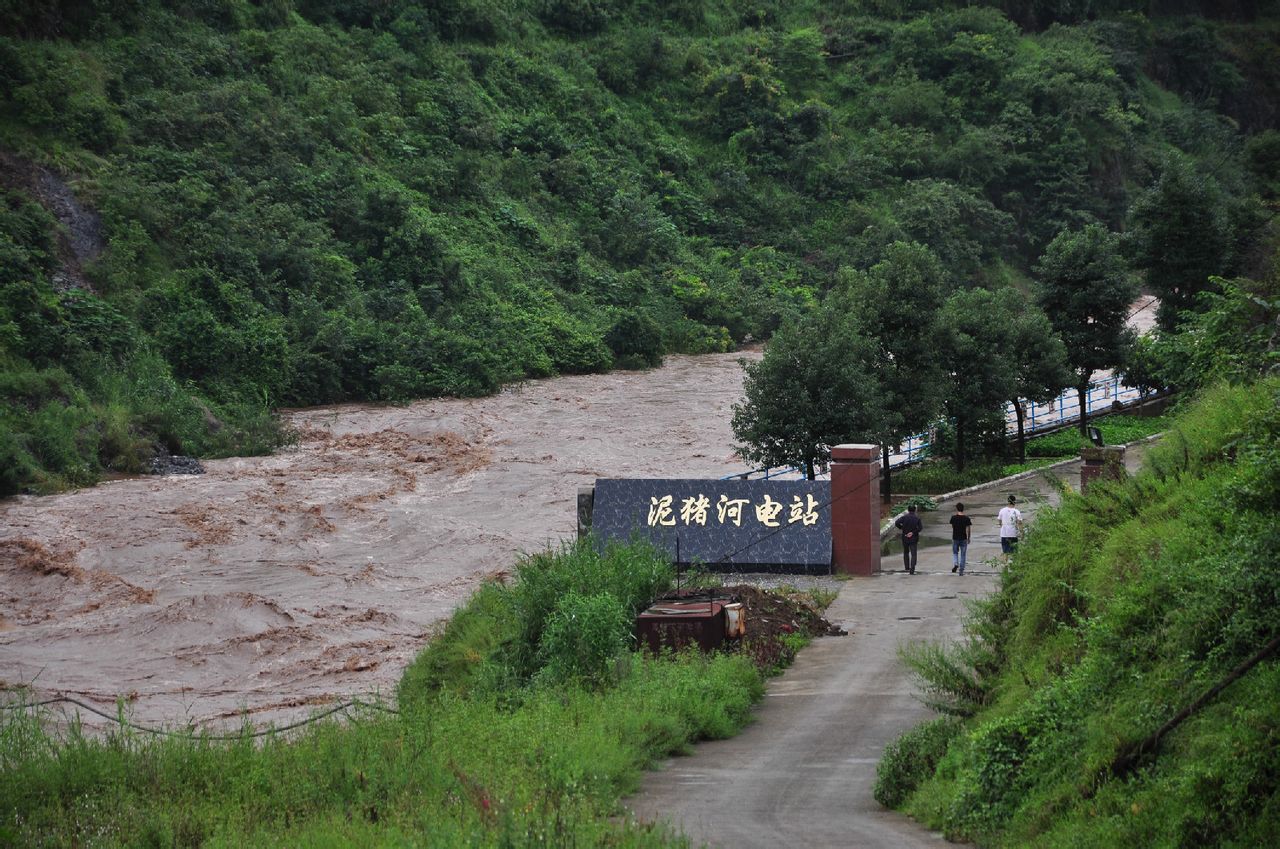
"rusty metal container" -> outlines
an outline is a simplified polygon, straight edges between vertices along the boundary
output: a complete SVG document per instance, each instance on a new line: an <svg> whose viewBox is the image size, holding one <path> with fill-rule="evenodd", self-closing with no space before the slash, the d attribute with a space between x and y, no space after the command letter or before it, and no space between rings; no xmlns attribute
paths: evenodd
<svg viewBox="0 0 1280 849"><path fill-rule="evenodd" d="M652 606L638 616L636 630L638 639L656 653L665 648L678 650L691 645L696 645L704 651L712 651L723 644L726 632L724 602L717 600L705 601L662 601Z"/></svg>
<svg viewBox="0 0 1280 849"><path fill-rule="evenodd" d="M729 597L679 595L660 600L637 617L636 628L637 638L651 650L656 653L664 649L678 650L696 644L702 651L712 651L722 646L726 639L737 639L745 634L745 611L742 604Z"/></svg>

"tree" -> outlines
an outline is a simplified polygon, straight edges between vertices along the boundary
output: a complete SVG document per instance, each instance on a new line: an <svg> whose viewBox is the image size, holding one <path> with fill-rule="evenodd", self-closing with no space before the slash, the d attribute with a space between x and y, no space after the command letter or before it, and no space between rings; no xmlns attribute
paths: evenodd
<svg viewBox="0 0 1280 849"><path fill-rule="evenodd" d="M1127 325L1128 308L1138 293L1136 288L1118 251L1118 238L1102 226L1094 224L1077 231L1063 230L1048 246L1034 269L1039 281L1038 302L1065 345L1068 364L1074 374L1074 384L1080 400L1080 433L1087 434L1086 398L1091 377L1096 370L1122 367L1135 335Z"/></svg>
<svg viewBox="0 0 1280 849"><path fill-rule="evenodd" d="M829 460L830 446L856 439L865 439L879 430L882 398L879 380L871 364L876 348L861 332L856 319L839 293L833 293L812 315L784 324L767 346L762 361L744 364L744 400L733 408L732 429L741 446L738 452L746 459L765 466L788 465L802 467L809 480L815 479L816 466Z"/></svg>
<svg viewBox="0 0 1280 849"><path fill-rule="evenodd" d="M1025 463L1025 412L1020 401L1024 399L1039 403L1047 403L1073 382L1064 343L1054 332L1053 325L1048 316L1021 291L1010 287L998 291L995 308L1008 324L1010 352L1015 380L1013 395L1009 399L1014 407L1017 424L1017 445L1019 461Z"/></svg>
<svg viewBox="0 0 1280 849"><path fill-rule="evenodd" d="M965 467L965 443L971 432L969 425L983 415L1001 406L1005 400L1014 395L1017 383L1011 329L1006 317L998 308L998 296L988 289L957 290L944 303L938 313L938 357L950 379L945 382L944 406L955 426L956 436L954 459L957 470Z"/></svg>
<svg viewBox="0 0 1280 849"><path fill-rule="evenodd" d="M1188 165L1175 163L1166 169L1155 184L1135 202L1132 212L1133 240L1136 265L1146 271L1146 286L1161 298L1157 319L1161 328L1172 331L1178 323L1180 315L1196 307L1198 293L1211 288L1210 276L1225 273L1231 244L1230 223L1218 185L1211 178L1194 174Z"/></svg>
<svg viewBox="0 0 1280 849"><path fill-rule="evenodd" d="M891 495L890 447L926 429L937 414L942 402L943 371L936 356L935 315L942 300L944 272L938 259L928 248L917 243L894 242L884 250L884 258L867 272L848 272L844 284L848 289L849 309L856 314L866 336L876 341L875 371L883 390L883 411L878 430L873 434L882 451L882 497Z"/></svg>
<svg viewBox="0 0 1280 849"><path fill-rule="evenodd" d="M1132 384L1153 388L1172 387L1181 390L1194 390L1216 381L1243 382L1269 372L1280 372L1280 261L1273 260L1272 269L1259 280L1218 278L1214 280L1216 290L1199 294L1200 309L1183 317L1177 331L1159 333L1154 339L1146 338L1138 368L1126 371L1126 381Z"/></svg>

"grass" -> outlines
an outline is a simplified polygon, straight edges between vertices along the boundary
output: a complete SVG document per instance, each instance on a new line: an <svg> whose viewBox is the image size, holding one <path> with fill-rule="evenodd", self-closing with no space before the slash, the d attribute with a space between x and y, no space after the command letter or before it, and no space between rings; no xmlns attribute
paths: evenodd
<svg viewBox="0 0 1280 849"><path fill-rule="evenodd" d="M909 492L924 495L937 495L962 489L1023 472L1053 464L1069 457L1033 458L1026 463L1011 464L1000 461L989 461L969 465L962 471L956 469L953 462L947 458L931 459L897 472L893 476L894 489L899 492Z"/></svg>
<svg viewBox="0 0 1280 849"><path fill-rule="evenodd" d="M1108 445L1120 445L1146 438L1166 430L1170 420L1169 416L1147 417L1123 415L1112 415L1091 420L1090 424L1098 427L1102 434L1104 443ZM1091 444L1076 428L1069 428L1027 440L1027 457L1050 458L1078 456L1080 449Z"/></svg>
<svg viewBox="0 0 1280 849"><path fill-rule="evenodd" d="M958 732L941 735L931 727L904 735L882 764L883 797L949 838L992 846L1083 847L1136 846L1264 846L1280 842L1280 684L1280 660L1265 660L1175 727L1133 772L1116 773L1121 755L1207 691L1277 634L1275 600L1280 592L1280 535L1274 520L1280 508L1280 380L1273 378L1247 387L1218 387L1183 413L1162 423L1167 436L1147 452L1143 473L1128 481L1098 484L1085 495L1065 494L1060 507L1044 510L1005 572L998 593L975 608L962 643L917 647L910 653L931 702L961 718Z"/></svg>
<svg viewBox="0 0 1280 849"><path fill-rule="evenodd" d="M524 645L535 634L554 635L558 592L572 598L602 597L630 612L670 582L670 566L649 548L613 547L601 555L581 544L521 561L515 583L485 585L406 671L399 689L399 715L360 709L345 722L323 720L292 734L219 740L198 733L156 738L123 728L99 737L60 724L39 708L7 710L0 721L0 844L55 846L455 846L565 845L658 846L685 845L680 837L617 817L619 798L636 787L642 769L700 739L728 737L740 729L763 691L762 673L747 656L685 654L656 658L628 651L619 652L607 678L545 674L564 644L552 635ZM788 644L777 655L785 660L799 647Z"/></svg>
<svg viewBox="0 0 1280 849"><path fill-rule="evenodd" d="M1031 439L1027 443L1027 462L1011 463L999 459L981 461L967 465L964 470L957 470L950 458L930 459L894 473L893 480L895 490L899 492L933 495L951 492L1079 457L1080 448L1092 444L1075 429L1067 429ZM1168 416L1146 417L1113 415L1093 420L1093 424L1100 428L1105 445L1117 445L1133 442L1164 431L1170 420Z"/></svg>
<svg viewBox="0 0 1280 849"><path fill-rule="evenodd" d="M689 656L658 662L637 657L626 680L605 693L570 687L529 690L513 701L495 694L440 695L397 718L358 714L352 724L319 723L297 738L226 743L191 737L157 741L125 732L93 740L73 730L60 738L28 714L17 714L3 728L3 809L7 835L14 843L65 845L402 845L409 837L423 845L499 845L505 842L597 845L606 839L630 846L665 845L665 840L643 828L609 823L620 794L634 788L642 768L700 738L728 736L741 727L759 690L759 675L741 658Z"/></svg>

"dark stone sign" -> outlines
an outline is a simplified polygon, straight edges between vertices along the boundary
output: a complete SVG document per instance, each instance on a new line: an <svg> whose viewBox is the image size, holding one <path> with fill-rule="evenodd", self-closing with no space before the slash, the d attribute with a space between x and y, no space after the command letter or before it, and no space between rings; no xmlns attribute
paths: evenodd
<svg viewBox="0 0 1280 849"><path fill-rule="evenodd" d="M591 523L600 545L610 540L647 539L682 563L726 569L743 567L827 573L831 564L830 484L826 481L714 480L692 479L601 479L596 482Z"/></svg>

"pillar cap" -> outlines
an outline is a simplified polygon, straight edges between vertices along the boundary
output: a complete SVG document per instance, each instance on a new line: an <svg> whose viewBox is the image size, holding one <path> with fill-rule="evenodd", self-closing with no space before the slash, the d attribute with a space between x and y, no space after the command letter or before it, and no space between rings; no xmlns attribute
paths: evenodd
<svg viewBox="0 0 1280 849"><path fill-rule="evenodd" d="M835 462L856 462L877 461L880 456L880 446L873 444L843 444L831 447L831 459Z"/></svg>
<svg viewBox="0 0 1280 849"><path fill-rule="evenodd" d="M1086 446L1081 448L1080 453L1082 458L1087 462L1101 463L1106 462L1122 462L1125 455L1125 445L1115 445L1113 446Z"/></svg>

